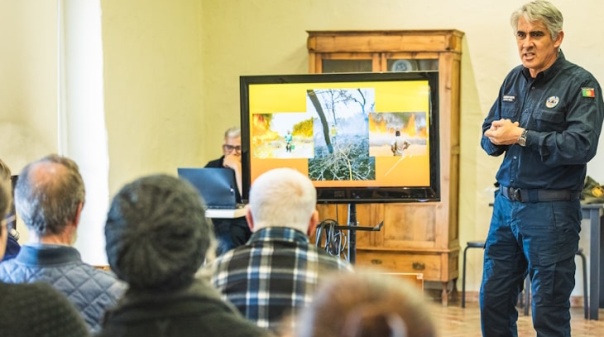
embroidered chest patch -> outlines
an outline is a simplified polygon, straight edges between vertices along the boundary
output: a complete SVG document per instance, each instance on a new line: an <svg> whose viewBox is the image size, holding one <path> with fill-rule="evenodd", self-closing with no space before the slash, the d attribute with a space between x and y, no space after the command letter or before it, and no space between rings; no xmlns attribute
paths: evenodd
<svg viewBox="0 0 604 337"><path fill-rule="evenodd" d="M553 108L557 106L560 100L558 96L551 96L548 98L547 99L545 104L547 108Z"/></svg>

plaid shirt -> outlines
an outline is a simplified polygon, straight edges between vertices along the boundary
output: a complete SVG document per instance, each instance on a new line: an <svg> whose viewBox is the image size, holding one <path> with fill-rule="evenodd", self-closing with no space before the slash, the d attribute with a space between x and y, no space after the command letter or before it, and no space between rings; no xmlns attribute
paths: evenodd
<svg viewBox="0 0 604 337"><path fill-rule="evenodd" d="M329 272L339 270L352 271L352 267L347 261L331 256L310 243L308 237L300 231L285 227L271 227L261 229L253 234L247 244L238 247L217 258L213 266L212 284L222 293L223 298L236 306L243 315L261 327L277 331L287 314L297 315L299 309L303 308L311 302L320 277Z"/></svg>

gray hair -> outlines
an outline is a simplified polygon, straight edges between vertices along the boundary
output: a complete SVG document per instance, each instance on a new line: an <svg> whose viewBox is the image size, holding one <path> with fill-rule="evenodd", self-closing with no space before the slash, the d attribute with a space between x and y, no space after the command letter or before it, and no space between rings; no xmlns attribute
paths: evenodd
<svg viewBox="0 0 604 337"><path fill-rule="evenodd" d="M17 212L27 227L41 237L51 234L59 234L63 232L67 224L75 218L79 205L85 201L85 186L77 165L72 159L52 154L27 165L20 174L15 189L15 203Z"/></svg>
<svg viewBox="0 0 604 337"><path fill-rule="evenodd" d="M140 178L124 186L113 199L108 214L105 227L106 243L106 251L109 264L118 277L128 283L131 288L140 289L177 289L193 282L195 272L199 269L213 240L211 222L206 219L200 195L188 182L165 174L160 174Z"/></svg>
<svg viewBox="0 0 604 337"><path fill-rule="evenodd" d="M249 199L249 205L254 222L255 228L278 226L286 226L298 229L306 233L308 229L309 222L313 213L316 209L316 190L309 178L297 171L289 168L277 168L266 172L258 177L253 183L251 187Z"/></svg>
<svg viewBox="0 0 604 337"><path fill-rule="evenodd" d="M516 32L520 17L524 17L529 22L534 22L538 21L543 23L548 30L552 39L556 40L559 34L563 29L563 15L555 6L548 1L540 0L535 0L524 5L512 13L510 21L515 33Z"/></svg>
<svg viewBox="0 0 604 337"><path fill-rule="evenodd" d="M239 137L241 136L241 131L239 127L231 127L225 131L224 137L225 139Z"/></svg>

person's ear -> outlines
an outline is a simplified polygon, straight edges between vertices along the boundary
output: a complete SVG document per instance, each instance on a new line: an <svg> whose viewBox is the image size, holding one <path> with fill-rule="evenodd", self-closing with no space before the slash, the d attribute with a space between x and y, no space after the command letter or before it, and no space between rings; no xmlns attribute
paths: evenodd
<svg viewBox="0 0 604 337"><path fill-rule="evenodd" d="M319 214L317 210L315 209L313 212L309 221L309 227L308 225L307 235L310 236L315 232L316 228L319 223Z"/></svg>
<svg viewBox="0 0 604 337"><path fill-rule="evenodd" d="M246 210L246 214L245 216L248 226L253 233L254 230L254 222L252 212L250 207L248 205L245 206Z"/></svg>
<svg viewBox="0 0 604 337"><path fill-rule="evenodd" d="M81 218L81 214L84 206L84 202L83 201L78 204L78 205L75 216L74 215L73 223L76 227L78 226Z"/></svg>
<svg viewBox="0 0 604 337"><path fill-rule="evenodd" d="M555 41L554 39L554 46L555 48L559 48L560 47L564 37L564 32L562 31L560 31L557 37Z"/></svg>

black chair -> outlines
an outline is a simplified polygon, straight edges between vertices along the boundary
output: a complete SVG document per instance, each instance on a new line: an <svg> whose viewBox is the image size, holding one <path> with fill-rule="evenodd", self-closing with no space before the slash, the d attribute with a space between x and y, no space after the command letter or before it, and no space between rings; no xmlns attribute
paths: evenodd
<svg viewBox="0 0 604 337"><path fill-rule="evenodd" d="M466 260L467 250L470 249L477 248L484 249L485 243L484 241L469 241L464 249L463 258L463 262L462 283L462 292L461 307L465 309L465 299L466 291L465 293L466 285Z"/></svg>
<svg viewBox="0 0 604 337"><path fill-rule="evenodd" d="M583 248L579 248L575 255L580 257L582 261L583 274L584 306L584 315L585 319L588 319L589 306L588 303L588 293L587 274L586 257L583 252ZM527 276L525 280L524 301L524 314L525 316L529 315L529 309L531 305L531 285L530 278Z"/></svg>

